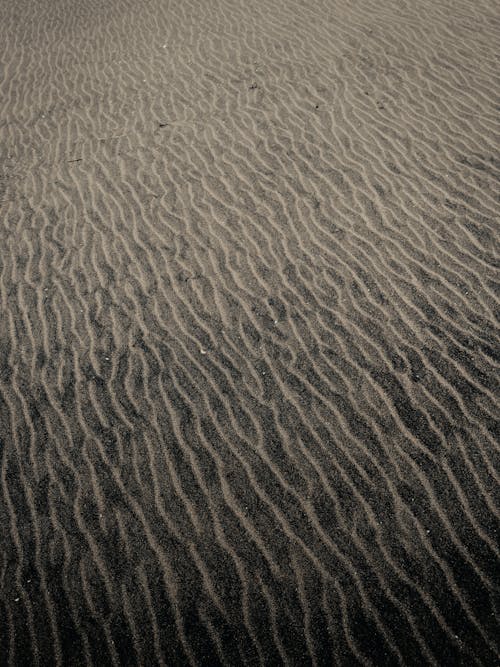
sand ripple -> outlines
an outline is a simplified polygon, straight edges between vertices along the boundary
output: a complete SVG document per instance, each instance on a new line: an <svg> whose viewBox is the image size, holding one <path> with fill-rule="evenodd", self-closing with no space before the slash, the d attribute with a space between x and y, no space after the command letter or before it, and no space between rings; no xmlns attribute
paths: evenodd
<svg viewBox="0 0 500 667"><path fill-rule="evenodd" d="M496 53L500 37L498 5L492 1L213 0L163 0L96 2L3 0L0 25L0 242L0 663L7 665L394 665L498 665L499 331L499 74Z"/></svg>

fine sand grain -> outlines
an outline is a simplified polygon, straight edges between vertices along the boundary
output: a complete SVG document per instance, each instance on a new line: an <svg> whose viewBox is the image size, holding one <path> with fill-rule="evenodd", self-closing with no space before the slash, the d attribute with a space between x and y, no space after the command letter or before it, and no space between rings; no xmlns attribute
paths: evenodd
<svg viewBox="0 0 500 667"><path fill-rule="evenodd" d="M0 0L0 665L154 665L498 665L498 489L499 248L500 12L496 0Z"/></svg>

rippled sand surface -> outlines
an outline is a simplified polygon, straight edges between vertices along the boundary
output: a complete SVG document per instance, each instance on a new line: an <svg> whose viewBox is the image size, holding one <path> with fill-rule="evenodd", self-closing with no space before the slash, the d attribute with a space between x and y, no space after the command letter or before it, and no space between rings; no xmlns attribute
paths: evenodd
<svg viewBox="0 0 500 667"><path fill-rule="evenodd" d="M299 665L498 665L499 336L500 10L495 0L110 0L0 0L0 664L5 665Z"/></svg>

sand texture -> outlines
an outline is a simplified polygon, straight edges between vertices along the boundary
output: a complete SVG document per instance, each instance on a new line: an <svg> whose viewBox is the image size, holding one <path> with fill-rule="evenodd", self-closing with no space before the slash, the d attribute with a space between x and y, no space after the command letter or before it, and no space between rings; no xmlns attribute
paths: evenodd
<svg viewBox="0 0 500 667"><path fill-rule="evenodd" d="M500 5L489 0L0 0L0 666L243 665L410 665L499 665L499 346Z"/></svg>

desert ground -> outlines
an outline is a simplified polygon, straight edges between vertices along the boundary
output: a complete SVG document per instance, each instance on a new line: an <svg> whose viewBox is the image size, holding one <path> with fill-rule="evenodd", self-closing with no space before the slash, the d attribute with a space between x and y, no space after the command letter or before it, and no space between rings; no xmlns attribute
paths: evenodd
<svg viewBox="0 0 500 667"><path fill-rule="evenodd" d="M240 665L498 666L499 662L499 345L500 7L494 0L69 0L0 0L0 664L5 666Z"/></svg>

